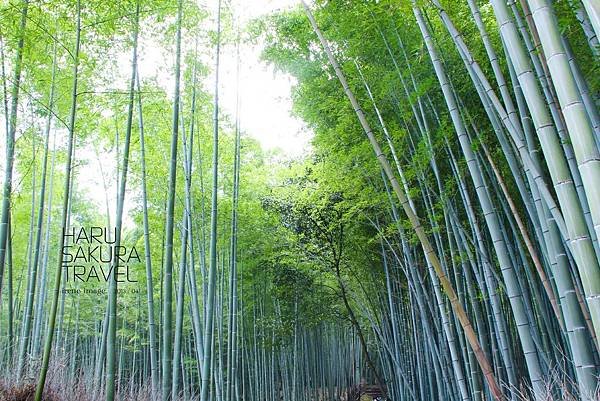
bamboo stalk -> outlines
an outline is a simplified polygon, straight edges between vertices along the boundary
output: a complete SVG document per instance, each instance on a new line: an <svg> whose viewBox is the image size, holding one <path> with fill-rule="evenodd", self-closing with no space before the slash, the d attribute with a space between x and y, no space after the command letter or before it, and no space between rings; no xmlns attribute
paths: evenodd
<svg viewBox="0 0 600 401"><path fill-rule="evenodd" d="M381 165L417 235L427 258L433 267L456 314L481 367L491 392L496 399L501 400L503 397L495 378L492 368L479 343L473 327L465 311L458 301L456 294L441 265L418 218L410 206L407 198L395 177L387 159L383 153L357 100L351 90L339 65L335 59L327 42L320 30L307 4L303 1L304 8L315 33L318 37L337 76L344 89L344 91L349 99Z"/></svg>

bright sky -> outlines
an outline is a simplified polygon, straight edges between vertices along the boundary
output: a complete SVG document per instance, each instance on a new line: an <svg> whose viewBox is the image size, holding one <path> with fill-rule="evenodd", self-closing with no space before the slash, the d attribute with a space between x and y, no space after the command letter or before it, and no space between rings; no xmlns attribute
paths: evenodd
<svg viewBox="0 0 600 401"><path fill-rule="evenodd" d="M275 73L273 68L260 60L261 44L254 45L243 43L240 47L240 56L241 62L239 83L240 103L240 119L243 132L257 139L264 149L279 149L289 157L297 157L307 153L311 136L302 121L290 115L291 106L290 90L295 81L292 77L281 72ZM171 49L165 49L158 46L148 38L142 38L142 48L140 52L139 72L142 79L157 77L159 83L170 96L173 90L173 81L172 66L174 61ZM221 47L220 62L220 87L219 94L221 111L234 118L236 105L236 67L237 59L235 46L231 44ZM227 0L222 2L222 8L232 8L236 19L242 27L255 18L289 8L297 4L299 0ZM211 15L206 22L211 30L216 29L216 0L201 0L201 7L207 8ZM124 53L118 62L125 67L126 72L120 80L127 81L129 72L130 54ZM209 75L203 83L205 89L212 94L214 78L213 73ZM201 59L210 69L214 70L214 50L209 57Z"/></svg>
<svg viewBox="0 0 600 401"><path fill-rule="evenodd" d="M274 73L273 69L259 60L261 50L260 46L252 47L245 45L240 50L242 63L240 73L241 117L242 129L248 134L258 139L265 149L280 148L287 156L294 157L305 154L309 146L310 134L302 121L290 115L291 109L290 89L294 82L293 77L280 73ZM232 6L241 23L245 24L251 19L296 5L299 0L232 0ZM236 58L235 49L231 46L223 50L221 72L223 79L221 94L222 106L228 114L233 115L235 110L235 78Z"/></svg>

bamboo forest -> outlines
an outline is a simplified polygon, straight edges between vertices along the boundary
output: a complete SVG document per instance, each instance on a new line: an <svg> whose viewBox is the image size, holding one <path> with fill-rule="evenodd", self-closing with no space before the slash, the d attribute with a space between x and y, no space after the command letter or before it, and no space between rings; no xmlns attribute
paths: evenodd
<svg viewBox="0 0 600 401"><path fill-rule="evenodd" d="M0 218L0 401L600 401L600 0L0 0L1 145L2 199Z"/></svg>

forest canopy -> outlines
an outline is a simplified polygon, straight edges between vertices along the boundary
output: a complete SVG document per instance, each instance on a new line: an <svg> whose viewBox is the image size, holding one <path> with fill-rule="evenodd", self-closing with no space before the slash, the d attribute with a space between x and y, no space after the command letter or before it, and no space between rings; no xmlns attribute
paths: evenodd
<svg viewBox="0 0 600 401"><path fill-rule="evenodd" d="M316 0L308 2L153 0L6 0L0 4L0 56L3 195L0 219L0 400L197 400L205 401L512 400L600 400L600 3L596 0ZM292 153L265 145L265 135L248 121L279 118L264 104L264 115L248 115L264 97L242 90L247 71L258 66L274 73L262 90L267 94L283 76L291 95L291 117L300 120L310 134L310 143ZM296 133L291 125L276 134L293 144Z"/></svg>

